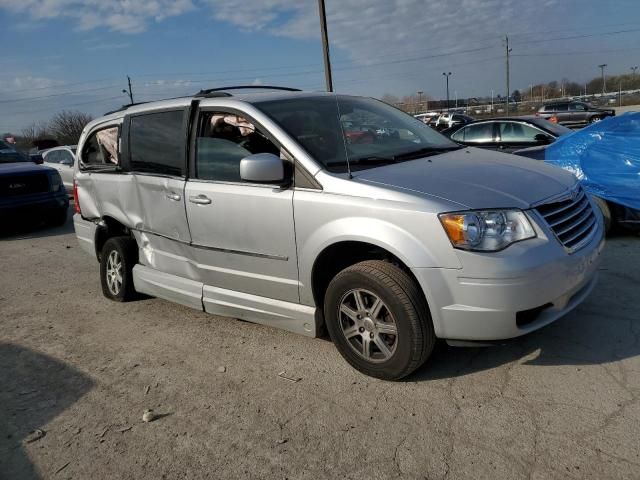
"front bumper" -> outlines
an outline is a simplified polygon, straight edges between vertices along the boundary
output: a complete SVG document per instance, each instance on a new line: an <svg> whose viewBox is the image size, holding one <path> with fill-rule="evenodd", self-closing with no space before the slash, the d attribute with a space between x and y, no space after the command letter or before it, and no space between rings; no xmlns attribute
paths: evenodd
<svg viewBox="0 0 640 480"><path fill-rule="evenodd" d="M3 198L0 202L0 218L12 220L26 220L33 217L46 218L52 211L65 210L69 207L69 199L63 189L60 193L45 193Z"/></svg>
<svg viewBox="0 0 640 480"><path fill-rule="evenodd" d="M555 238L550 238L541 230L538 238L513 245L501 252L483 254L470 252L459 252L463 269L420 268L413 271L427 297L436 335L440 338L453 340L482 341L507 339L520 336L540 328L560 318L581 303L589 294L597 282L597 272L604 243L602 223L599 218L599 228L589 243L573 254L568 254Z"/></svg>

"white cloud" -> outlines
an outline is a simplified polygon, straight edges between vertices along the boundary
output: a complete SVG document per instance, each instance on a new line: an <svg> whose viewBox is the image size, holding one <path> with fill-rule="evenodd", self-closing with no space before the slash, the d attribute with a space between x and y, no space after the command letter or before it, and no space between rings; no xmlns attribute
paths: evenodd
<svg viewBox="0 0 640 480"><path fill-rule="evenodd" d="M183 14L195 8L191 0L23 0L19 1L11 0L0 0L0 9L5 9L17 13L29 15L32 21L36 22L49 19L60 18L68 18L77 22L77 28L81 30L89 30L99 27L105 27L114 31L126 33L137 33L145 30L150 21L161 21L166 18Z"/></svg>
<svg viewBox="0 0 640 480"><path fill-rule="evenodd" d="M499 47L499 35L520 30L530 30L543 21L547 28L550 22L549 11L559 7L561 0L450 0L443 2L420 0L326 0L329 35L332 47L338 47L348 52L354 60L363 63L374 61L382 55L403 55L420 49L438 51L453 50L460 44L472 45L480 41L488 42L487 33L494 33L493 42ZM277 36L299 39L318 39L320 35L317 0L303 0L295 2L288 0L244 0L240 3L223 0L204 0L209 4L216 19L230 23L241 29L251 31L266 31Z"/></svg>

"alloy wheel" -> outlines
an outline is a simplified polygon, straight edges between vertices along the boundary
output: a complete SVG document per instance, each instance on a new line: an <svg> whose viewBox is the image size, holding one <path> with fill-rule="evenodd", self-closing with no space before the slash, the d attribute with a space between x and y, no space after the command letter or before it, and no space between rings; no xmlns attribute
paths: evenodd
<svg viewBox="0 0 640 480"><path fill-rule="evenodd" d="M122 272L123 268L122 259L118 251L112 250L109 254L107 261L106 275L108 290L116 297L121 291L123 281Z"/></svg>
<svg viewBox="0 0 640 480"><path fill-rule="evenodd" d="M389 360L395 352L398 342L398 329L394 318L386 304L375 294L365 289L351 289L342 296L339 306L338 316L342 332L350 347L361 357L370 362L379 363Z"/></svg>

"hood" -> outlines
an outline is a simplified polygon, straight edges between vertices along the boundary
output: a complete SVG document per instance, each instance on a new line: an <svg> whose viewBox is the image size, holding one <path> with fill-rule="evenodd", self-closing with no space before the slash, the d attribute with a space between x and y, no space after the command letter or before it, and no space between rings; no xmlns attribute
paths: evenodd
<svg viewBox="0 0 640 480"><path fill-rule="evenodd" d="M574 185L577 181L572 174L538 161L512 155L472 148L466 148L434 156L366 170L354 173L354 180L362 182L386 186L413 192L426 197L434 197L458 204L462 208L474 209L487 208L516 208L525 209L536 203L562 193Z"/></svg>
<svg viewBox="0 0 640 480"><path fill-rule="evenodd" d="M0 176L5 175L10 175L32 173L56 171L53 168L40 165L30 162L23 162L1 163L0 161Z"/></svg>

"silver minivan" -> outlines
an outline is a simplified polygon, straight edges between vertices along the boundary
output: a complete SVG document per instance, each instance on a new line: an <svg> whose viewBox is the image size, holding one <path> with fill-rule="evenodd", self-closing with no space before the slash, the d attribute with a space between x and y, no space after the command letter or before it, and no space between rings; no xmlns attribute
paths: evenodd
<svg viewBox="0 0 640 480"><path fill-rule="evenodd" d="M413 117L371 98L273 88L260 92L229 88L203 91L195 96L131 106L93 121L84 130L78 145L74 190L76 213L73 220L80 244L99 260L103 293L110 299L123 302L144 293L215 314L248 320L315 337L326 329L344 359L363 373L385 379L399 379L411 373L428 358L438 338L453 344L481 344L522 335L555 321L582 302L594 286L603 242L602 216L573 175L540 162L457 145ZM365 125L371 135L361 135Z"/></svg>

